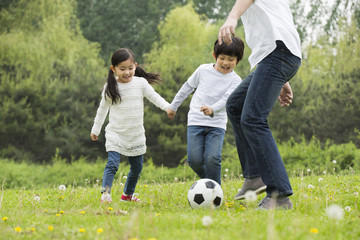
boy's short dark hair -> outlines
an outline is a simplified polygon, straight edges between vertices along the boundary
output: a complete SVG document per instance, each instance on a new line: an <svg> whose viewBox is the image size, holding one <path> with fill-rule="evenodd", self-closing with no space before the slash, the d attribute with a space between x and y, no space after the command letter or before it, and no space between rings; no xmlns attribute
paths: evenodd
<svg viewBox="0 0 360 240"><path fill-rule="evenodd" d="M241 60L242 60L244 52L244 43L239 37L233 36L232 37L232 43L228 45L224 43L221 44L221 46L218 42L218 40L215 41L214 46L214 51L216 59L220 54L222 54L237 57L237 63Z"/></svg>

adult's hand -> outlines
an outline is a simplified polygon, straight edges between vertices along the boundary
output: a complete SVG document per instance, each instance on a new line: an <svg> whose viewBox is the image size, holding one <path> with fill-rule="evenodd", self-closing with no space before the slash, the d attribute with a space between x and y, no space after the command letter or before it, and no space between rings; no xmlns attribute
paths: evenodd
<svg viewBox="0 0 360 240"><path fill-rule="evenodd" d="M287 83L285 83L281 91L280 92L278 99L279 100L282 107L286 107L290 105L292 103L293 97L293 93L290 85L288 81Z"/></svg>

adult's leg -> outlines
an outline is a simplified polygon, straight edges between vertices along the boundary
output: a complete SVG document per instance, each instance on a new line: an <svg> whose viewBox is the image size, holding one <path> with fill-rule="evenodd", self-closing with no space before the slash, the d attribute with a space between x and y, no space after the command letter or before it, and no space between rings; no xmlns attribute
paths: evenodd
<svg viewBox="0 0 360 240"><path fill-rule="evenodd" d="M228 117L232 126L235 138L237 150L242 169L243 174L244 178L251 179L260 177L260 172L257 166L256 161L251 150L249 143L244 134L241 123L241 116L243 109L244 102L246 97L248 88L251 82L253 77L253 73L250 73L233 92L229 97L226 104L226 108Z"/></svg>
<svg viewBox="0 0 360 240"><path fill-rule="evenodd" d="M269 197L275 192L280 196L287 196L293 194L287 173L274 139L268 125L267 118L272 108L275 103L284 84L294 76L298 69L301 63L300 59L290 53L283 44L278 44L277 48L263 60L259 64L253 75L252 79L249 85L244 103L241 119L241 125L253 154L256 160L263 181L267 186L266 190Z"/></svg>

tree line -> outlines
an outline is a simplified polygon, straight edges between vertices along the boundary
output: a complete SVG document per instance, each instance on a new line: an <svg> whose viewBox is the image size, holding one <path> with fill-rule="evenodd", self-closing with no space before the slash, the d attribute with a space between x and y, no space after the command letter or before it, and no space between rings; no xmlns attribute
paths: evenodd
<svg viewBox="0 0 360 240"><path fill-rule="evenodd" d="M214 61L212 55L212 48L217 32L233 3L229 0L219 6L217 1L204 1L200 0L186 1L143 0L135 1L54 0L50 2L45 0L3 1L0 5L0 101L0 157L37 162L49 162L56 153L70 162L84 156L90 161L105 157L103 131L99 142L91 142L89 134L99 101L101 89L105 82L111 53L119 47L128 47L135 52L137 59L147 70L161 73L163 83L154 87L169 103L180 87L200 64ZM309 28L320 18L315 11L305 12L305 6L299 1L293 1L294 19L302 38L304 59L298 74L291 82L294 93L294 101L291 107L285 109L276 104L269 118L269 122L278 141L300 140L304 137L309 140L314 136L323 142L330 140L337 144L351 141L360 147L360 93L360 86L359 3L355 1L336 1L335 6L353 10L350 19L334 8L324 26L324 32L313 39ZM164 113L147 103L145 107L145 123L148 151L145 157L151 158L156 165L177 166L186 156L186 123L190 97L180 107L174 120L169 120ZM246 60L251 51L246 47L244 59L236 68L236 72L244 79L250 68ZM234 146L232 131L229 124L224 145ZM322 9L321 1L314 1L312 8ZM241 23L236 32L244 39Z"/></svg>

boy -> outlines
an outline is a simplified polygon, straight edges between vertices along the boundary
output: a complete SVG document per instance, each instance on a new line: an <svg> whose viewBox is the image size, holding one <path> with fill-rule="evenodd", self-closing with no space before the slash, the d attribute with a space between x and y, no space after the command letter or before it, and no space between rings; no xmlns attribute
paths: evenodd
<svg viewBox="0 0 360 240"><path fill-rule="evenodd" d="M201 64L183 85L176 95L167 111L168 118L173 119L178 108L189 95L194 92L190 105L190 109L188 113L187 146L187 160L190 166L200 178L209 178L221 184L221 154L227 121L227 116L225 107L227 99L232 92L240 84L241 79L233 70L242 58L244 50L244 43L240 38L233 36L231 45L224 44L220 45L217 40L214 45L214 50L213 55L217 63Z"/></svg>

